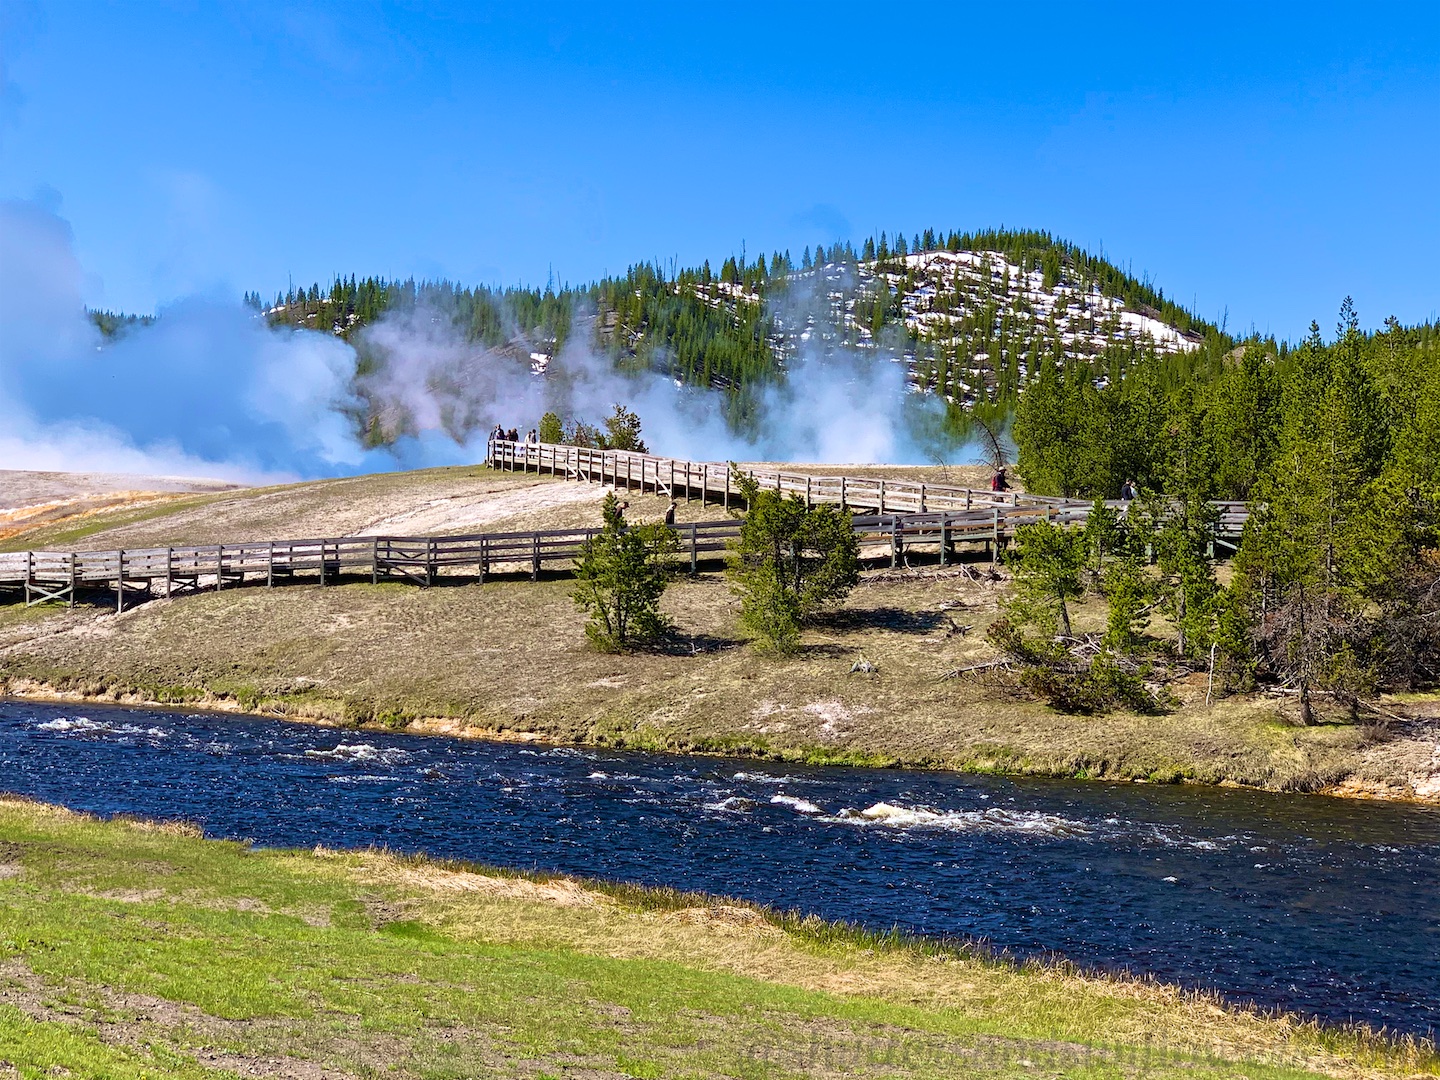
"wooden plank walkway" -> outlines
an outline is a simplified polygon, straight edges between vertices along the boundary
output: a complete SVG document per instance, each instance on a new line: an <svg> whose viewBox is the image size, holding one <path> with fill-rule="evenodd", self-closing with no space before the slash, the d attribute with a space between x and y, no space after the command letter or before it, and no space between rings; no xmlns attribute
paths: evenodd
<svg viewBox="0 0 1440 1080"><path fill-rule="evenodd" d="M581 529L418 537L342 537L110 551L0 553L0 597L35 604L59 600L74 605L80 592L113 593L117 610L144 598L251 585L273 586L304 578L325 585L342 580L400 580L427 587L442 579L484 581L493 574L520 575L536 581L544 571L571 572L584 544L599 530ZM1018 527L1044 519L1060 524L1084 523L1091 507L1088 502L884 479L753 471L762 486L869 513L853 516L855 531L867 556L901 566L910 554L932 557L944 566L967 549L994 557ZM500 470L543 473L682 499L741 506L727 464L691 462L649 455L540 444L492 442L487 462ZM703 562L719 560L741 529L739 519L678 523L682 555L693 575ZM1217 542L1233 548L1244 522L1245 504L1223 504Z"/></svg>

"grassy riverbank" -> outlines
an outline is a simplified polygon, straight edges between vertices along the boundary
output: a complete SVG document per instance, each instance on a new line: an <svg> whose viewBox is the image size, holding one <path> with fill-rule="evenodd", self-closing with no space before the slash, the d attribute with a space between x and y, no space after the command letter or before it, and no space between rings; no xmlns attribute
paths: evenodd
<svg viewBox="0 0 1440 1080"><path fill-rule="evenodd" d="M983 638L1008 585L983 562L967 570L869 571L842 610L807 631L800 655L780 661L759 656L736 637L736 602L717 572L676 583L664 599L678 633L666 649L618 657L589 648L566 580L502 579L421 589L399 583L238 589L146 603L117 616L103 606L76 609L0 606L0 693L245 709L310 721L638 748L738 753L792 760L894 764L1147 781L1229 782L1279 789L1440 798L1440 701L1393 703L1399 721L1294 726L1271 698L1207 700L1204 675L1171 687L1182 703L1168 716L1068 717L1014 696L1001 682L943 676L992 656ZM117 510L84 519L84 537L45 531L11 539L10 545L140 546L363 531L453 531L565 527L598 523L599 488L470 467L186 497L136 520ZM632 516L659 516L663 500L632 495ZM1098 629L1104 611L1081 605L1076 627ZM862 657L879 669L873 676L849 673ZM682 505L681 519L722 511Z"/></svg>
<svg viewBox="0 0 1440 1080"><path fill-rule="evenodd" d="M782 661L760 656L734 637L734 603L719 575L677 583L664 601L682 633L669 650L610 657L588 647L565 580L417 588L401 584L240 589L144 604L118 617L102 610L0 608L0 693L233 708L320 722L636 748L738 753L789 760L884 764L1151 781L1231 782L1285 790L1321 790L1340 784L1378 793L1424 794L1437 751L1434 720L1389 728L1340 723L1302 729L1280 718L1272 701L1234 698L1206 706L1203 676L1177 688L1185 702L1170 716L1066 716L1015 697L1000 683L941 676L988 656L982 630L994 616L1004 585L960 577L874 576L855 591L846 609L807 633L802 654ZM875 675L849 674L862 656L878 668Z"/></svg>
<svg viewBox="0 0 1440 1080"><path fill-rule="evenodd" d="M253 851L240 844L206 841L183 827L106 822L14 799L0 799L0 1077L430 1077L772 1077L860 1075L1288 1077L1438 1075L1435 1056L1380 1040L1225 1008L1162 986L1003 963L899 943L694 896L476 870L377 853Z"/></svg>

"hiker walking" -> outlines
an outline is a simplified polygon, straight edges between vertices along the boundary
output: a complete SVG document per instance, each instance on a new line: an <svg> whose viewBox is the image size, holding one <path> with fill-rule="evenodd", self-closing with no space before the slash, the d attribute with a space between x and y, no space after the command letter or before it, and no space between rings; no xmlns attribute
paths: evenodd
<svg viewBox="0 0 1440 1080"><path fill-rule="evenodd" d="M675 523L677 505L676 501L672 499L669 503L664 515L664 525L673 527Z"/></svg>
<svg viewBox="0 0 1440 1080"><path fill-rule="evenodd" d="M1121 500L1127 503L1134 500L1138 494L1138 490L1134 480L1127 479L1122 485L1120 495Z"/></svg>
<svg viewBox="0 0 1440 1080"><path fill-rule="evenodd" d="M1002 465L995 473L992 479L991 488L992 492L1003 492L1009 490L1009 485L1006 476L1006 469Z"/></svg>

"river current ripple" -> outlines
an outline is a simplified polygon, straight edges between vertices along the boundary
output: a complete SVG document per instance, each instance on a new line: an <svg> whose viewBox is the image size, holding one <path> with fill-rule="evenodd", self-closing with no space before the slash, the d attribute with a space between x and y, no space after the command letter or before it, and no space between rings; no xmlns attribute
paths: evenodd
<svg viewBox="0 0 1440 1080"><path fill-rule="evenodd" d="M199 821L209 834L272 846L387 846L399 850L724 894L873 927L980 938L1021 955L1060 953L1082 964L1135 971L1246 1001L1434 1037L1440 1026L1440 812L1422 807L1220 789L1011 779L888 770L794 767L727 759L538 747L306 727L261 718L0 701L0 789L105 815L119 812Z"/></svg>

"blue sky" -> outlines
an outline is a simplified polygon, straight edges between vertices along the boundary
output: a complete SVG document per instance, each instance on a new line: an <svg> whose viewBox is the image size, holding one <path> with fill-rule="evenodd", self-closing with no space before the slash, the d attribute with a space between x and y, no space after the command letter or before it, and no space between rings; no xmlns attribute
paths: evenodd
<svg viewBox="0 0 1440 1080"><path fill-rule="evenodd" d="M1440 5L936 5L547 5L537 14L522 5L175 3L0 2L0 197L37 199L71 223L91 305L147 312L191 294L223 295L327 280L335 273L442 276L473 283L581 282L641 259L718 260L744 246L752 253L886 231L1017 226L1043 228L1104 253L1208 317L1298 338L1313 317L1330 333L1341 298L1353 294L1365 325L1433 318L1440 296Z"/></svg>

